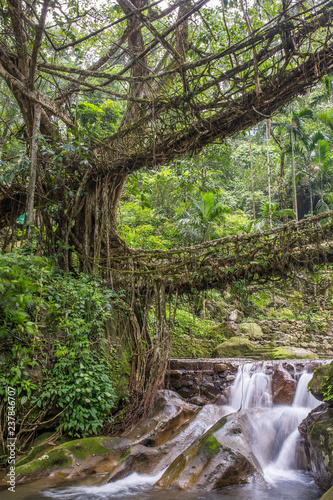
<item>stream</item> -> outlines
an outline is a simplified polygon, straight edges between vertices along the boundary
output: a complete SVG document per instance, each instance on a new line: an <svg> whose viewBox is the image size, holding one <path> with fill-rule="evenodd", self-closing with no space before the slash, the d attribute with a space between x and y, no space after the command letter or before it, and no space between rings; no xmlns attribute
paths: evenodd
<svg viewBox="0 0 333 500"><path fill-rule="evenodd" d="M90 477L58 487L52 478L42 479L29 484L17 485L14 500L45 500L49 499L64 500L198 500L216 500L223 499L246 500L318 500L323 493L315 484L311 473L306 470L306 462L298 426L308 413L320 403L307 390L307 385L313 374L304 371L299 378L293 404L289 406L272 404L271 373L268 362L242 363L232 386L229 406L225 406L225 414L234 412L239 409L248 410L251 440L251 450L263 469L264 482L227 487L207 493L201 492L185 492L177 490L163 490L154 486L163 474L164 470L153 476L134 473L120 480L96 487L96 477ZM1 500L12 498L11 493L2 490ZM214 422L207 424L206 431Z"/></svg>

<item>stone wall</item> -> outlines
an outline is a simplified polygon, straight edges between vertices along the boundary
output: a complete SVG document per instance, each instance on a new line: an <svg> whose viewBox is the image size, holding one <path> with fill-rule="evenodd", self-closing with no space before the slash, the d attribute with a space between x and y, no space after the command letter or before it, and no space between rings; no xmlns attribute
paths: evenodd
<svg viewBox="0 0 333 500"><path fill-rule="evenodd" d="M235 379L240 363L249 362L248 359L229 359L171 359L165 381L165 388L169 389L176 392L188 402L199 405L203 405L209 403L222 404L228 404L230 393L230 387ZM285 380L291 379L298 380L300 374L306 369L311 372L322 363L320 361L298 360L288 360L284 361L265 361L265 369L267 374L272 375L278 368L285 372L286 376L281 378Z"/></svg>

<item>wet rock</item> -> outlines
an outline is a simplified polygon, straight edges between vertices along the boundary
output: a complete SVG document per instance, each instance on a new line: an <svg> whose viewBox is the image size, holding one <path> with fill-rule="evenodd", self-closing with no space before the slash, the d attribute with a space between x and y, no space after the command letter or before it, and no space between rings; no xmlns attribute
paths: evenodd
<svg viewBox="0 0 333 500"><path fill-rule="evenodd" d="M227 370L227 366L226 364L218 363L215 365L215 369L218 373L225 372Z"/></svg>
<svg viewBox="0 0 333 500"><path fill-rule="evenodd" d="M200 436L225 413L225 409L215 405L208 404L201 408L197 408L198 412L187 422L183 426L179 427L170 435L168 440L162 444L146 440L134 445L126 455L103 481L103 483L117 480L128 476L133 473L147 473L154 474L166 468L195 440Z"/></svg>
<svg viewBox="0 0 333 500"><path fill-rule="evenodd" d="M189 403L199 406L203 406L207 403L207 399L197 395L191 398L190 397Z"/></svg>
<svg viewBox="0 0 333 500"><path fill-rule="evenodd" d="M83 476L91 472L106 472L116 465L130 447L131 443L128 439L122 438L96 437L91 437L70 441L55 447L54 446L44 450L40 456L31 460L23 458L17 462L16 473L16 477L17 483L23 483L27 482L51 475L60 474L63 479L70 479L76 477Z"/></svg>
<svg viewBox="0 0 333 500"><path fill-rule="evenodd" d="M331 364L326 364L318 367L314 372L312 379L309 383L309 387L310 391L318 400L323 401L328 390L328 385L333 385L333 362L329 363ZM333 399L327 403L333 406ZM333 390L332 392L332 398L333 396Z"/></svg>
<svg viewBox="0 0 333 500"><path fill-rule="evenodd" d="M320 499L321 500L333 500L333 487L329 489Z"/></svg>
<svg viewBox="0 0 333 500"><path fill-rule="evenodd" d="M154 446L159 446L167 441L172 434L179 428L189 421L192 416L198 412L198 407L185 402L177 393L167 390L159 391L154 411L150 418L139 424L125 436L135 444L141 444L148 440L154 443Z"/></svg>
<svg viewBox="0 0 333 500"><path fill-rule="evenodd" d="M278 367L274 372L272 376L272 391L273 403L276 404L291 405L294 399L297 384L288 371L281 367Z"/></svg>
<svg viewBox="0 0 333 500"><path fill-rule="evenodd" d="M249 437L246 430L249 426L245 412L240 412L222 418L202 436L198 438L171 463L157 484L162 487L177 488L189 490L201 490L208 491L227 486L249 483L262 478L262 472L259 464L250 450Z"/></svg>
<svg viewBox="0 0 333 500"><path fill-rule="evenodd" d="M300 423L299 430L304 439L311 468L317 485L325 490L333 486L333 408L324 403L313 410L312 410L306 418Z"/></svg>

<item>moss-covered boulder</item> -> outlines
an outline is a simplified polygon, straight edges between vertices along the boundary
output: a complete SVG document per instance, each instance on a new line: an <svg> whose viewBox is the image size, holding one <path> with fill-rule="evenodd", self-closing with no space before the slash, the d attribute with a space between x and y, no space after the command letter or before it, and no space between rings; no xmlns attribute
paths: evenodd
<svg viewBox="0 0 333 500"><path fill-rule="evenodd" d="M232 321L225 321L227 322L220 323L214 326L210 329L208 333L210 337L214 339L215 338L219 337L222 339L228 339L239 335L240 334L239 325L236 323Z"/></svg>
<svg viewBox="0 0 333 500"><path fill-rule="evenodd" d="M333 485L333 418L321 421L315 423L310 433L310 441L312 450L312 454L316 456L316 462L317 480L319 484L325 488L329 487Z"/></svg>
<svg viewBox="0 0 333 500"><path fill-rule="evenodd" d="M38 458L17 467L16 472L18 481L24 478L33 478L40 477L48 475L53 471L58 469L62 469L68 466L72 465L72 459L61 446L49 450L44 453Z"/></svg>
<svg viewBox="0 0 333 500"><path fill-rule="evenodd" d="M182 358L205 358L210 357L211 349L221 340L217 341L217 342L209 338L199 338L195 337L185 334L180 334L182 335L173 336L172 340L171 357Z"/></svg>
<svg viewBox="0 0 333 500"><path fill-rule="evenodd" d="M16 478L18 483L27 482L34 480L38 478L48 476L56 472L61 474L64 479L67 478L84 475L85 471L109 472L111 463L113 468L131 446L131 441L122 438L92 437L67 442L55 447L48 444L43 445L42 453L38 446L34 449L25 457L19 461L16 470ZM99 466L102 461L104 466ZM49 448L44 449L45 445Z"/></svg>
<svg viewBox="0 0 333 500"><path fill-rule="evenodd" d="M255 340L260 339L263 337L263 333L262 329L258 324L254 323L243 323L239 325L239 327L241 334L245 336Z"/></svg>
<svg viewBox="0 0 333 500"><path fill-rule="evenodd" d="M321 366L316 369L310 382L309 383L309 389L316 399L323 401L330 391L332 398L332 400L328 400L327 403L333 406L333 363L332 361L330 364L326 364ZM331 391L329 387L332 387Z"/></svg>
<svg viewBox="0 0 333 500"><path fill-rule="evenodd" d="M270 355L273 359L317 359L318 357L316 354L311 351L302 348L290 347L282 347L280 348L273 349Z"/></svg>
<svg viewBox="0 0 333 500"><path fill-rule="evenodd" d="M247 339L240 337L233 337L228 340L217 346L212 353L212 357L219 358L226 358L241 357L248 356L255 353L256 346Z"/></svg>
<svg viewBox="0 0 333 500"><path fill-rule="evenodd" d="M333 486L333 408L324 403L312 410L299 426L299 430L304 438L307 449L307 455L310 459L310 465L317 485L326 490Z"/></svg>
<svg viewBox="0 0 333 500"><path fill-rule="evenodd" d="M329 489L320 499L321 500L333 500L333 487Z"/></svg>

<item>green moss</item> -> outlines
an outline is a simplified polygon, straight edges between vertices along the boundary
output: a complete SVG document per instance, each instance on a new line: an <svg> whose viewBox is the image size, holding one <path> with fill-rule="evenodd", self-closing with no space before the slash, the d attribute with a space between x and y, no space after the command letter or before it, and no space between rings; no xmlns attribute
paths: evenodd
<svg viewBox="0 0 333 500"><path fill-rule="evenodd" d="M312 447L316 450L316 454L322 457L325 467L328 471L332 471L333 465L333 419L329 419L327 420L315 423L310 433L310 439Z"/></svg>
<svg viewBox="0 0 333 500"><path fill-rule="evenodd" d="M261 327L255 323L243 323L239 325L239 326L241 334L246 335L244 336L250 337L255 339L259 339L263 336L263 332Z"/></svg>
<svg viewBox="0 0 333 500"><path fill-rule="evenodd" d="M40 435L34 440L33 447L27 448L26 452L27 454L21 458L16 462L16 466L20 466L28 463L42 455L46 450L53 449L53 445L47 444L48 443L42 444L55 434L52 432L45 432ZM71 439L65 435L60 437L55 441L58 445L69 441Z"/></svg>
<svg viewBox="0 0 333 500"><path fill-rule="evenodd" d="M175 336L172 338L172 342L171 357L182 358L205 358L210 357L211 352L215 345L215 343L212 339L191 337L188 335L182 334L184 335Z"/></svg>
<svg viewBox="0 0 333 500"><path fill-rule="evenodd" d="M216 439L213 435L210 435L204 443L202 447L202 449L206 456L210 459L217 454L218 454L221 448L221 445Z"/></svg>
<svg viewBox="0 0 333 500"><path fill-rule="evenodd" d="M122 461L123 462L129 457L132 447L131 447L127 450L126 450L125 454L123 456L119 461L119 465Z"/></svg>
<svg viewBox="0 0 333 500"><path fill-rule="evenodd" d="M292 310L288 308L284 307L286 308L282 308L277 311L278 314L276 315L281 319L292 319L294 318L294 314Z"/></svg>
<svg viewBox="0 0 333 500"><path fill-rule="evenodd" d="M318 357L312 352L301 348L288 347L284 347L280 348L277 348L271 351L271 358L274 359L315 359Z"/></svg>
<svg viewBox="0 0 333 500"><path fill-rule="evenodd" d="M35 447L39 446L42 443L50 438L50 437L55 433L51 431L49 432L45 432L41 434L34 440L33 445Z"/></svg>
<svg viewBox="0 0 333 500"><path fill-rule="evenodd" d="M217 339L225 340L235 336L237 333L234 328L232 328L228 322L224 322L214 326L209 330L209 336L213 339Z"/></svg>
<svg viewBox="0 0 333 500"><path fill-rule="evenodd" d="M43 455L37 459L32 461L27 464L17 467L16 472L18 476L37 475L43 471L50 470L57 468L62 468L71 465L72 461L70 457L67 456L65 450L60 447L55 448L57 449L51 449L48 453Z"/></svg>
<svg viewBox="0 0 333 500"><path fill-rule="evenodd" d="M321 500L333 500L333 487L329 489L320 499Z"/></svg>
<svg viewBox="0 0 333 500"><path fill-rule="evenodd" d="M32 448L30 452L24 457L20 459L16 462L16 466L18 467L28 463L32 461L37 457L44 454L43 452L49 449L53 449L51 448L53 447L47 444L45 444L41 446L40 445Z"/></svg>
<svg viewBox="0 0 333 500"><path fill-rule="evenodd" d="M65 450L67 450L73 454L77 459L84 460L89 456L94 454L97 455L105 455L109 453L109 449L101 444L104 438L98 437L90 437L76 440L68 442L60 446Z"/></svg>
<svg viewBox="0 0 333 500"><path fill-rule="evenodd" d="M319 400L323 401L329 397L329 392L333 392L328 390L329 386L333 386L333 362L329 363L331 364L321 366L316 369L311 380L308 385L309 389L314 396ZM327 402L333 404L332 400Z"/></svg>
<svg viewBox="0 0 333 500"><path fill-rule="evenodd" d="M228 341L224 342L216 347L213 352L213 357L223 357L227 358L232 357L240 357L249 355L254 354L255 350L255 346L248 340L240 337L231 337Z"/></svg>
<svg viewBox="0 0 333 500"><path fill-rule="evenodd" d="M156 485L162 487L162 488L166 487L174 481L183 471L186 466L187 462L187 461L183 453L177 457L167 469L164 473L163 475Z"/></svg>

